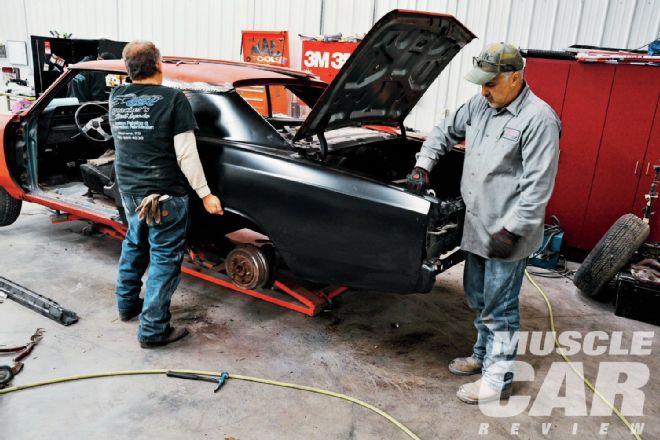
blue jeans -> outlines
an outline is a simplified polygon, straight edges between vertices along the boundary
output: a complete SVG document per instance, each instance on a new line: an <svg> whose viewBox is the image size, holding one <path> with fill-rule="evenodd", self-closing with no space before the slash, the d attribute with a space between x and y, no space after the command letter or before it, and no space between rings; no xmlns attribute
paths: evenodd
<svg viewBox="0 0 660 440"><path fill-rule="evenodd" d="M474 323L477 330L477 340L473 348L473 357L482 362L482 380L493 389L500 390L511 384L513 376L512 365L517 353L518 330L520 326L519 303L519 295L527 259L510 262L489 259L467 252L464 273L464 288L468 305L477 314Z"/></svg>
<svg viewBox="0 0 660 440"><path fill-rule="evenodd" d="M128 230L122 244L122 250L119 263L116 293L118 308L121 313L137 308L142 283L141 278L149 267L138 335L138 340L142 342L150 342L162 340L168 332L171 315L169 309L172 296L179 283L182 259L186 248L185 243L188 220L188 196L173 196L160 202L160 206L162 218L160 224L147 225L144 220L140 221L135 211L145 195L121 194L128 223Z"/></svg>

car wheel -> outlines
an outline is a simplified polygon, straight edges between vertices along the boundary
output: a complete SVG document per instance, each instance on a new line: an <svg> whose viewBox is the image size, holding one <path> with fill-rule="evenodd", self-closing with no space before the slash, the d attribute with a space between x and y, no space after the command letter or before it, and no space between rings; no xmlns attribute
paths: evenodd
<svg viewBox="0 0 660 440"><path fill-rule="evenodd" d="M0 187L0 226L5 226L10 225L15 222L18 217L19 216L22 204L22 200L11 197L4 188Z"/></svg>
<svg viewBox="0 0 660 440"><path fill-rule="evenodd" d="M235 247L226 257L225 264L227 274L231 279L234 284L243 289L253 290L252 289L265 287L271 278L271 275L273 271L272 262L267 252L254 245L248 244L242 244Z"/></svg>
<svg viewBox="0 0 660 440"><path fill-rule="evenodd" d="M626 214L618 219L596 245L586 258L574 276L573 282L580 291L590 297L596 297L605 284L609 282L628 261L649 235L650 226L633 214Z"/></svg>

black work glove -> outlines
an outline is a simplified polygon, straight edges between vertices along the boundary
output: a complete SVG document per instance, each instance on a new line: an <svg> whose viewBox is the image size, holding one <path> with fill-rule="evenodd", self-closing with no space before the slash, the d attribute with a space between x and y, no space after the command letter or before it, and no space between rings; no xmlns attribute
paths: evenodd
<svg viewBox="0 0 660 440"><path fill-rule="evenodd" d="M406 186L407 184L408 189L418 194L424 193L429 186L430 180L429 172L423 168L419 167L415 167L409 175L407 175Z"/></svg>
<svg viewBox="0 0 660 440"><path fill-rule="evenodd" d="M488 247L489 251L488 258L498 258L503 259L509 257L512 253L515 246L520 237L517 235L510 232L503 227L501 230L491 235Z"/></svg>

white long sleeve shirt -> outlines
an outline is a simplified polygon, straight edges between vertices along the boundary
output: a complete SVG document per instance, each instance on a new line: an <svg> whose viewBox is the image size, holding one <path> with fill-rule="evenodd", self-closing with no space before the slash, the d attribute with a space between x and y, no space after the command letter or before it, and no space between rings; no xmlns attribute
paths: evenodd
<svg viewBox="0 0 660 440"><path fill-rule="evenodd" d="M206 180L199 156L196 143L196 139L192 130L174 136L174 147L177 159L177 163L190 185L200 198L204 198L211 193Z"/></svg>

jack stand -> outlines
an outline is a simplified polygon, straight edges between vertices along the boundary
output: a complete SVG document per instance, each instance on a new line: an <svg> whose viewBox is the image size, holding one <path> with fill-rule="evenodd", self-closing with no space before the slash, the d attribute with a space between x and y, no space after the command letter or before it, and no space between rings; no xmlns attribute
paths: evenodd
<svg viewBox="0 0 660 440"><path fill-rule="evenodd" d="M49 218L52 224L57 224L80 220L88 222L90 227L89 231L93 232L95 231L112 237L121 240L124 238L126 231L126 227L121 224L119 228L96 222L89 222L90 221L76 215L62 212L58 210L49 216Z"/></svg>
<svg viewBox="0 0 660 440"><path fill-rule="evenodd" d="M58 210L57 211L49 216L50 220L52 224L57 224L66 222L73 221L81 220L82 219L78 216L71 214L62 212Z"/></svg>

